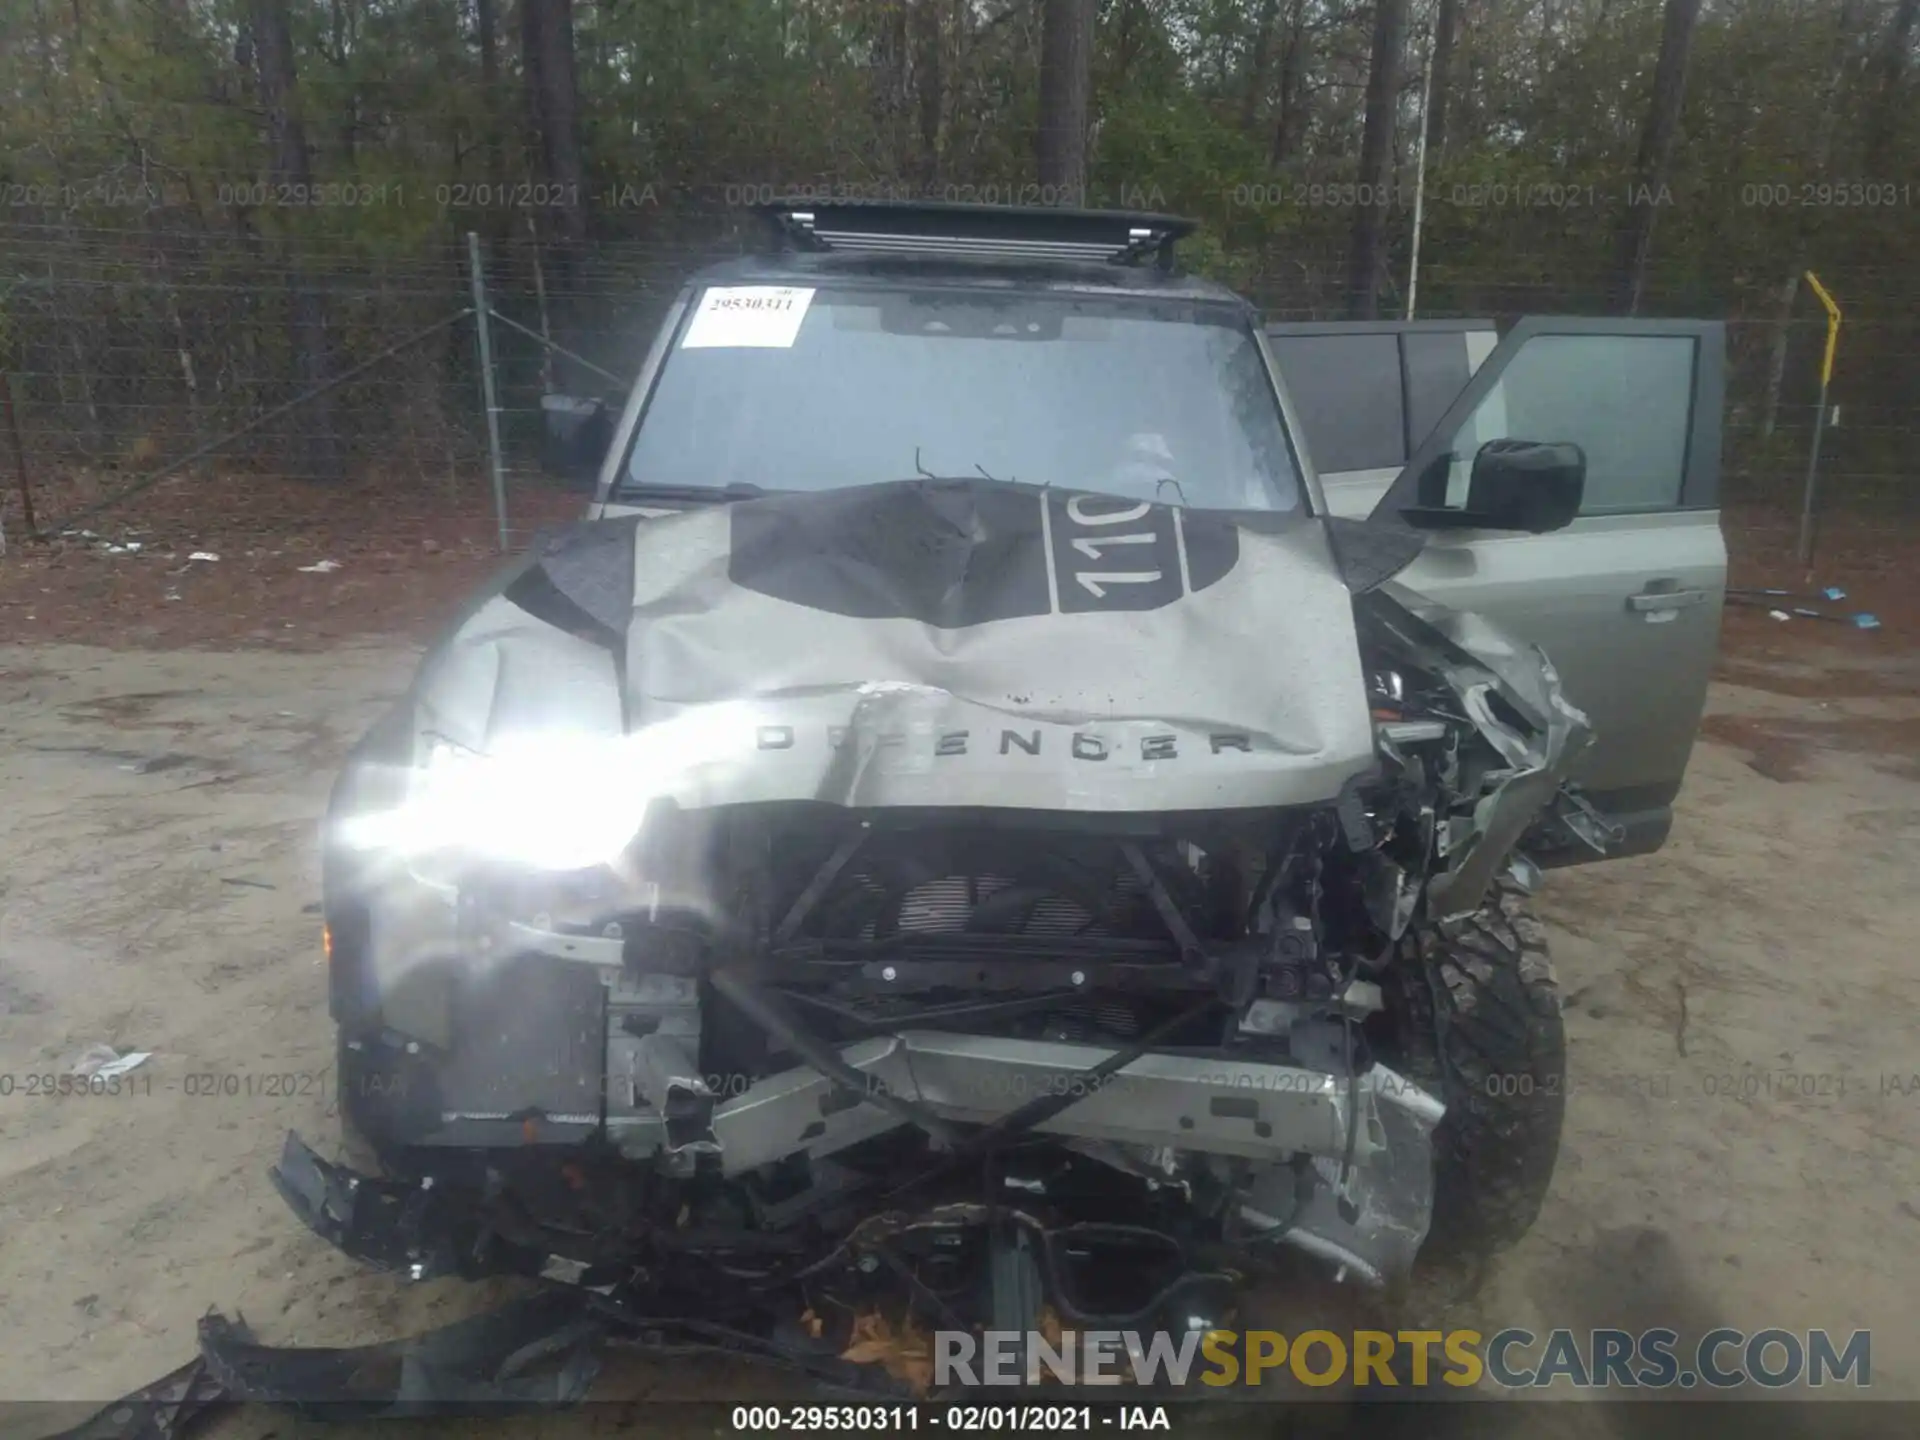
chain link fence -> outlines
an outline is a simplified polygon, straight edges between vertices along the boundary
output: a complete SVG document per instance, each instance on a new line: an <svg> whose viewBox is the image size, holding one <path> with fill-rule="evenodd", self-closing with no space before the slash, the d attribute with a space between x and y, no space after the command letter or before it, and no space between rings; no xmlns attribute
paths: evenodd
<svg viewBox="0 0 1920 1440"><path fill-rule="evenodd" d="M524 213L478 216L479 286L464 232L400 242L301 242L209 227L196 216L152 211L138 227L85 228L58 218L0 226L0 362L18 441L0 432L0 464L14 471L0 512L17 543L32 515L44 535L111 513L137 513L150 486L280 479L349 486L340 504L363 504L369 484L420 503L491 507L489 447L475 320L476 302L495 313L490 336L509 540L521 540L559 483L541 474L542 396L554 391L618 400L677 289L697 267L760 243L760 224L745 205L691 204L654 209L630 237L569 248L543 242ZM1795 503L1815 411L1825 320L1807 295L1782 319L1778 281L1681 273L1656 277L1653 309L1729 322L1728 498ZM1828 505L1914 511L1919 493L1909 460L1920 437L1920 326L1909 277L1864 265L1821 270L1849 311L1834 390L1841 424L1827 436L1821 479ZM1451 247L1442 231L1424 243L1421 316L1480 315L1506 322L1524 313L1594 313L1603 308L1604 274L1583 258L1516 227L1509 243ZM1233 277L1273 319L1337 318L1345 284L1343 238L1331 222L1319 233L1263 243L1234 257Z"/></svg>

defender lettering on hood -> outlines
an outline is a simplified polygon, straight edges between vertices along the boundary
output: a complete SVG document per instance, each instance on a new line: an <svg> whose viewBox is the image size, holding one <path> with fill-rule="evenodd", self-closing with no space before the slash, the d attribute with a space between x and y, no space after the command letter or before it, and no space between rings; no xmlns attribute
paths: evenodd
<svg viewBox="0 0 1920 1440"><path fill-rule="evenodd" d="M1003 729L998 732L997 755L1041 756L1045 733L1038 728L1029 730ZM959 729L934 736L931 751L937 757L955 757L970 754L973 746L984 743L992 747L993 737ZM1116 748L1107 737L1077 730L1068 737L1069 753L1075 760L1101 762L1113 757ZM1145 761L1186 759L1180 748L1180 737L1171 733L1138 737L1138 758ZM755 748L762 751L781 751L795 749L798 741L794 727L783 725L759 726L755 733ZM1215 755L1228 751L1251 754L1251 736L1244 733L1213 733L1205 736L1205 753ZM828 749L837 750L860 739L848 726L829 726L825 736ZM917 738L898 730L871 735L871 743L877 747L909 746Z"/></svg>

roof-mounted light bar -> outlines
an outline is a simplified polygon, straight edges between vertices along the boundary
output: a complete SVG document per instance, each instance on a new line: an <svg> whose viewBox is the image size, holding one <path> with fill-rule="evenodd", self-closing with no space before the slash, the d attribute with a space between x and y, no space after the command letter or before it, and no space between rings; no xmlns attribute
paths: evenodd
<svg viewBox="0 0 1920 1440"><path fill-rule="evenodd" d="M757 206L770 222L784 249L925 257L993 259L1133 265L1151 256L1163 269L1172 267L1174 243L1195 230L1195 221L1173 216L1133 212L919 202L840 202L825 204L798 201Z"/></svg>

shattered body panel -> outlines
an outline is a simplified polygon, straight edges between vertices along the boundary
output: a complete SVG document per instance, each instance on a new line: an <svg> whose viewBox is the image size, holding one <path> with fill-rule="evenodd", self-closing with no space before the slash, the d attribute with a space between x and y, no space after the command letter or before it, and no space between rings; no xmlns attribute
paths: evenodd
<svg viewBox="0 0 1920 1440"><path fill-rule="evenodd" d="M1480 735L1496 750L1509 768L1486 775L1481 792L1453 796L1458 813L1445 819L1438 850L1444 863L1427 882L1427 903L1437 918L1450 919L1478 908L1489 886L1529 830L1558 797L1571 764L1593 737L1585 715L1566 700L1551 661L1537 647L1521 644L1480 616L1435 605L1407 588L1387 583L1379 590L1356 598L1370 638L1390 653L1396 651L1431 668L1446 680ZM1585 830L1575 832L1600 850L1604 837Z"/></svg>

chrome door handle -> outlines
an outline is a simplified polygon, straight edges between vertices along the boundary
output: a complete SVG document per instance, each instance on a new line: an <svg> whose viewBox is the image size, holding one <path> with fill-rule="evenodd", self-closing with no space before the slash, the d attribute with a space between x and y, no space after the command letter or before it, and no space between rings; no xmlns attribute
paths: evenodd
<svg viewBox="0 0 1920 1440"><path fill-rule="evenodd" d="M1672 610L1699 605L1708 601L1708 591L1699 589L1663 591L1647 590L1628 596L1627 605L1632 612L1643 612Z"/></svg>

